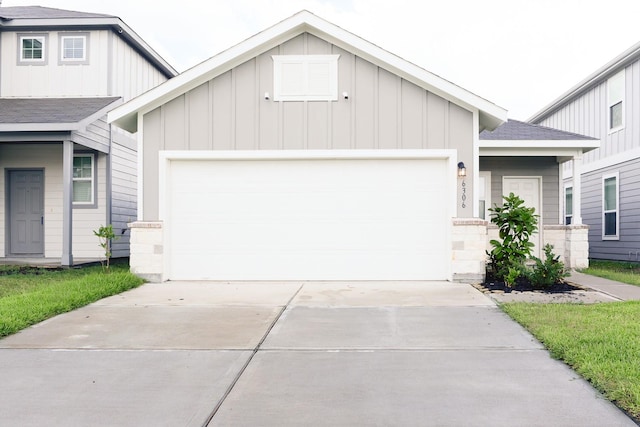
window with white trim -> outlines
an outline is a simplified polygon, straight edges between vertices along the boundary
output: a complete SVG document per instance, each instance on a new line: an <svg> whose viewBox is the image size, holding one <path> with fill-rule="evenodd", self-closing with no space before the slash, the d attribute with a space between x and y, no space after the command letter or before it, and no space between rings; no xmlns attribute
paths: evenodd
<svg viewBox="0 0 640 427"><path fill-rule="evenodd" d="M569 225L572 223L573 207L573 190L572 186L566 186L565 189L565 225Z"/></svg>
<svg viewBox="0 0 640 427"><path fill-rule="evenodd" d="M613 132L622 129L624 126L625 94L625 71L624 69L612 77L607 80L607 95L608 117L608 126L609 132Z"/></svg>
<svg viewBox="0 0 640 427"><path fill-rule="evenodd" d="M22 34L18 36L19 47L18 60L18 64L37 64L44 65L46 62L46 58L47 38L45 34Z"/></svg>
<svg viewBox="0 0 640 427"><path fill-rule="evenodd" d="M95 159L93 154L74 154L73 165L73 204L88 205L94 204L94 197L95 165Z"/></svg>
<svg viewBox="0 0 640 427"><path fill-rule="evenodd" d="M274 66L274 101L338 101L338 61L339 55L272 55Z"/></svg>
<svg viewBox="0 0 640 427"><path fill-rule="evenodd" d="M83 64L88 63L88 45L89 33L60 33L60 63L68 63Z"/></svg>
<svg viewBox="0 0 640 427"><path fill-rule="evenodd" d="M602 231L603 239L619 239L619 184L618 186L619 177L617 173L616 174L604 175L603 178L603 210Z"/></svg>

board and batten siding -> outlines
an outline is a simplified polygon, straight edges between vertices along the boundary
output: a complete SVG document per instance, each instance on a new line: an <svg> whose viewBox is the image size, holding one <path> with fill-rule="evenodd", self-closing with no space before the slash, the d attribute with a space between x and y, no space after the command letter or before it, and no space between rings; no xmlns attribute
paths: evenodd
<svg viewBox="0 0 640 427"><path fill-rule="evenodd" d="M640 261L640 255L640 197L640 158L617 166L583 174L582 179L583 188L582 203L582 210L583 222L589 225L590 258L603 259L611 259L625 261ZM602 239L603 213L603 189L602 176L613 172L618 172L619 198L619 240L606 240Z"/></svg>
<svg viewBox="0 0 640 427"><path fill-rule="evenodd" d="M584 154L583 161L585 165L592 162L633 149L640 148L640 60L625 66L624 128L612 133L608 131L607 79L601 82L543 120L537 123L541 125L597 138L602 140L601 147Z"/></svg>
<svg viewBox="0 0 640 427"><path fill-rule="evenodd" d="M158 220L158 153L163 150L268 150L321 149L457 149L459 158L473 171L473 113L419 87L414 84L330 43L306 32L254 58L145 114L143 123L144 147L144 187L143 214L145 220ZM348 92L348 100L341 96L335 102L276 102L264 98L265 93L273 94L273 56L289 54L338 54L338 93ZM474 190L469 179L467 193ZM471 206L464 216L472 216Z"/></svg>
<svg viewBox="0 0 640 427"><path fill-rule="evenodd" d="M59 258L62 254L62 224L63 220L62 181L62 144L0 144L0 170L11 169L44 169L44 227L44 257L49 258ZM98 183L97 208L73 209L73 253L75 258L99 258L102 252L97 239L92 232L105 222L106 214L106 194L105 190L106 170L106 156L97 154L97 177ZM5 234L6 226L4 214L0 218L0 257L6 256L6 244ZM6 174L2 173L0 177L0 210L6 213ZM75 146L76 151L82 147Z"/></svg>
<svg viewBox="0 0 640 427"><path fill-rule="evenodd" d="M111 65L109 87L109 96L121 96L125 102L139 95L168 80L162 73L120 37L114 33L110 33L110 57Z"/></svg>
<svg viewBox="0 0 640 427"><path fill-rule="evenodd" d="M74 31L34 31L34 34L47 34L46 53L46 65L21 65L17 64L18 54L18 34L28 33L27 31L3 32L0 38L0 51L3 59L0 63L0 96L7 97L86 97L121 96L125 102L166 81L166 77L141 55L121 38L110 30L80 31L84 34L89 33L88 51L89 59L87 64L77 64L59 63L60 48L59 43L59 33L72 34Z"/></svg>
<svg viewBox="0 0 640 427"><path fill-rule="evenodd" d="M521 176L526 177L542 177L542 223L547 225L552 224L559 224L559 179L558 170L559 166L554 157L480 157L480 171L491 171L491 198L492 206L496 204L500 206L502 204L503 189L502 184L504 176L513 177Z"/></svg>

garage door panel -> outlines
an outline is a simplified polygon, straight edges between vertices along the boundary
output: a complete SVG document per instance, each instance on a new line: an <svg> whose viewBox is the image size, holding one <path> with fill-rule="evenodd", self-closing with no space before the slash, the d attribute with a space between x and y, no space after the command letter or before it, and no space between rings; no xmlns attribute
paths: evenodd
<svg viewBox="0 0 640 427"><path fill-rule="evenodd" d="M172 279L263 280L405 280L444 279L448 277L449 253L449 233L450 215L445 208L451 192L440 178L446 171L446 160L334 160L283 161L172 161L168 191L170 195L168 225Z"/></svg>

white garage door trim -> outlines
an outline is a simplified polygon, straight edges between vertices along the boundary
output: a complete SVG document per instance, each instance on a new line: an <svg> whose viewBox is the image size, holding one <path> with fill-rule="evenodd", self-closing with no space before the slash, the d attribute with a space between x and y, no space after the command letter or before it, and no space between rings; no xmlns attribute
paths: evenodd
<svg viewBox="0 0 640 427"><path fill-rule="evenodd" d="M446 176L442 177L442 184L447 190L446 194L452 194L447 200L441 200L441 208L445 210L448 218L453 217L456 210L456 177L457 159L455 150L294 150L290 151L282 150L278 151L160 151L159 156L160 165L159 170L159 215L164 224L164 272L165 279L174 279L172 269L171 235L171 204L172 162L178 161L183 165L184 161L195 160L233 161L244 160L368 160L372 159L409 160L446 160ZM447 229L445 246L450 250L451 242L450 227L446 227ZM451 279L451 266L449 261L447 268L446 279Z"/></svg>

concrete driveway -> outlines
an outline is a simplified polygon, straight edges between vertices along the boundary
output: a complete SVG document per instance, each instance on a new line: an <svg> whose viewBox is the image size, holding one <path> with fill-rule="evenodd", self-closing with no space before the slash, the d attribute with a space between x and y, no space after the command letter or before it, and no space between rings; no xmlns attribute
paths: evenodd
<svg viewBox="0 0 640 427"><path fill-rule="evenodd" d="M445 426L636 426L632 421L562 363L553 360L537 341L500 311L493 302L469 285L437 282L295 283L218 283L174 282L151 284L52 319L0 341L0 426L289 426L314 425Z"/></svg>

